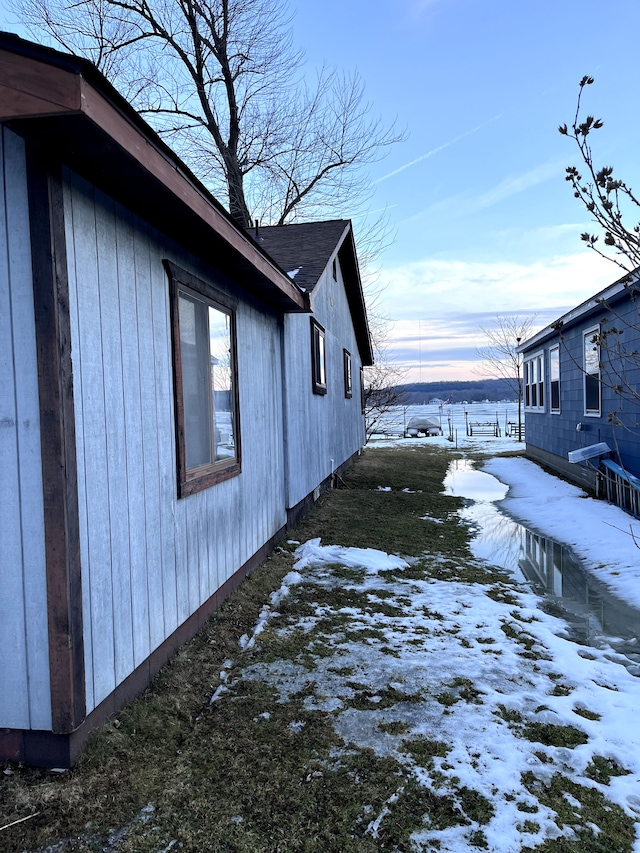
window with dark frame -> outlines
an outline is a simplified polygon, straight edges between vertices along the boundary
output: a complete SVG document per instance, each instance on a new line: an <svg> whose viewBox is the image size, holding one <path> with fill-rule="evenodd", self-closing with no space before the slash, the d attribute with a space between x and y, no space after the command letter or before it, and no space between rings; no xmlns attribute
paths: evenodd
<svg viewBox="0 0 640 853"><path fill-rule="evenodd" d="M352 398L353 393L352 374L352 365L351 354L345 349L343 349L344 386L346 398Z"/></svg>
<svg viewBox="0 0 640 853"><path fill-rule="evenodd" d="M584 405L585 415L601 416L601 379L600 372L599 327L595 327L583 332L584 376Z"/></svg>
<svg viewBox="0 0 640 853"><path fill-rule="evenodd" d="M549 349L549 369L550 391L550 409L552 413L559 413L561 409L560 394L560 356L559 345Z"/></svg>
<svg viewBox="0 0 640 853"><path fill-rule="evenodd" d="M209 284L191 275L170 262L164 261L170 278L176 421L178 485L180 498L239 474L241 470L235 319L236 301Z"/></svg>
<svg viewBox="0 0 640 853"><path fill-rule="evenodd" d="M313 393L323 395L327 393L326 364L325 329L311 317L311 344L312 366L312 383Z"/></svg>

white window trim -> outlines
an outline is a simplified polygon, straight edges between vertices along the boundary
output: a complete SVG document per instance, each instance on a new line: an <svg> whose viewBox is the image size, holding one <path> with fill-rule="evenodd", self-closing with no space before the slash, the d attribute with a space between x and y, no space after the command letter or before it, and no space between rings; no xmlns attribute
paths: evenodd
<svg viewBox="0 0 640 853"><path fill-rule="evenodd" d="M539 350L525 357L523 361L524 375L524 404L525 411L538 412L546 412L546 406L547 389L546 376L546 363L544 350ZM536 383L527 382L530 368L526 367L534 363L540 364L542 373L541 382L540 377L536 377ZM531 388L535 385L536 391L536 405L531 405ZM538 404L540 385L542 385L543 393L543 400L542 405ZM529 401L527 404L527 397L529 397Z"/></svg>

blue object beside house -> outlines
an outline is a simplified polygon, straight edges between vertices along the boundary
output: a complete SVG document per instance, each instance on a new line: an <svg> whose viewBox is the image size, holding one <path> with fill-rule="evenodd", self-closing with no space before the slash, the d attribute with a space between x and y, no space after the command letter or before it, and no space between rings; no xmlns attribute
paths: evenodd
<svg viewBox="0 0 640 853"><path fill-rule="evenodd" d="M281 249L293 242L291 265L284 268L262 243L245 232L89 62L0 33L0 542L0 759L61 768L74 763L92 730L145 688L166 660L191 637L248 573L261 562L303 510L360 451L365 441L360 368L372 362L372 349L350 222L305 226L314 239L305 251L283 225ZM310 272L301 288L292 272L307 265Z"/></svg>
<svg viewBox="0 0 640 853"><path fill-rule="evenodd" d="M526 452L528 456L569 479L620 505L637 515L640 508L637 480L640 470L640 328L638 276L637 271L620 279L543 329L519 347L523 363Z"/></svg>

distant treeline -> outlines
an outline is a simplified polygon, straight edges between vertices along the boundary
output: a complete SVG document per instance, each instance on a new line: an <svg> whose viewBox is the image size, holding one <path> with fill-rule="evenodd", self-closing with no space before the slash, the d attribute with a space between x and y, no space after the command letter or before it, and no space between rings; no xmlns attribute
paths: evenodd
<svg viewBox="0 0 640 853"><path fill-rule="evenodd" d="M487 380L466 381L412 383L397 387L402 399L402 403L414 405L428 403L433 399L438 399L454 403L469 402L480 402L487 400L492 402L504 400L513 401L517 400L516 394L507 381L500 379L485 379Z"/></svg>

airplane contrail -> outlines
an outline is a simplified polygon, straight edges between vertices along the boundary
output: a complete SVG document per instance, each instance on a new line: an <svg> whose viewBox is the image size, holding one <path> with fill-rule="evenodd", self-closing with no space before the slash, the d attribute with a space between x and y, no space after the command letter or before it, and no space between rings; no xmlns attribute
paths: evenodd
<svg viewBox="0 0 640 853"><path fill-rule="evenodd" d="M403 165L389 173L373 181L373 184L377 184L402 172L403 171L445 149L457 142L477 132L487 126L491 123L501 118L503 114L498 114L487 121L464 133L457 136L451 140L431 150L417 158Z"/></svg>

